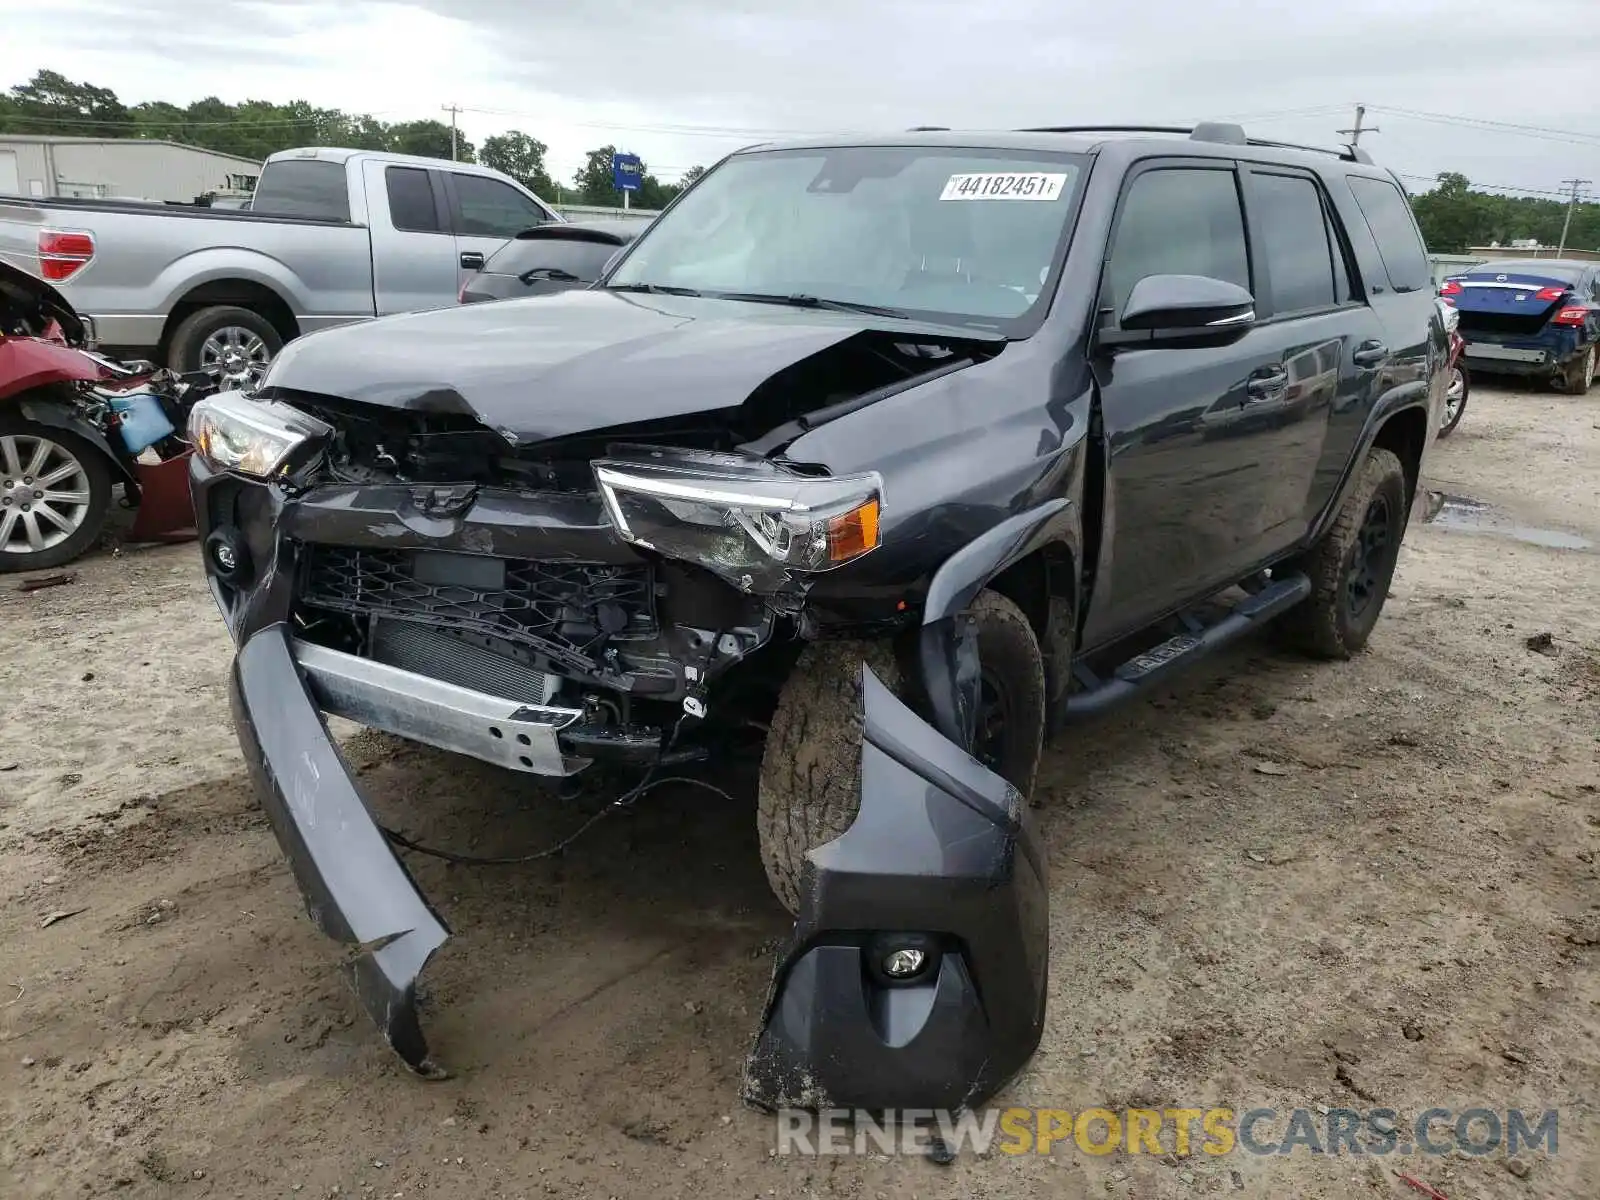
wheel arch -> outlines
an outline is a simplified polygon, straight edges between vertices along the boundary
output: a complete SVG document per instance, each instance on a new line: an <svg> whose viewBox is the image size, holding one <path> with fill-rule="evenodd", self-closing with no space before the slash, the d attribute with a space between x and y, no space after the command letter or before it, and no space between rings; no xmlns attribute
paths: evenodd
<svg viewBox="0 0 1600 1200"><path fill-rule="evenodd" d="M285 343L299 336L298 321L290 304L273 288L257 280L232 277L211 280L189 289L174 303L167 316L158 345L158 356L164 362L170 351L172 339L179 326L193 314L207 308L222 306L236 306L255 312L270 323Z"/></svg>
<svg viewBox="0 0 1600 1200"><path fill-rule="evenodd" d="M65 403L46 393L31 393L15 400L10 406L23 418L43 427L57 429L72 433L85 440L99 450L113 470L115 476L125 482L138 482L127 464L115 452L103 433L88 421L78 415Z"/></svg>

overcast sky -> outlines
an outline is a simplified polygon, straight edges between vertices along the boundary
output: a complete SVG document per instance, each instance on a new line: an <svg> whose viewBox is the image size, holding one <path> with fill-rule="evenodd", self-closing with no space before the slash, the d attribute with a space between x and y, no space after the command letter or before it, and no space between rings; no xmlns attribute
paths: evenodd
<svg viewBox="0 0 1600 1200"><path fill-rule="evenodd" d="M13 86L44 67L112 88L124 102L299 98L394 121L441 115L442 104L464 105L460 124L472 140L517 127L549 143L552 172L567 181L588 147L609 143L640 154L664 180L747 143L787 134L939 124L975 128L1102 121L1176 123L1214 117L1240 118L1258 136L1327 143L1352 121L1353 104L1544 127L1539 136L1373 110L1363 144L1417 188L1440 170L1460 170L1475 182L1554 190L1572 176L1600 179L1600 43L1600 0L722 0L419 0L415 3L314 0L0 0L0 86Z"/></svg>

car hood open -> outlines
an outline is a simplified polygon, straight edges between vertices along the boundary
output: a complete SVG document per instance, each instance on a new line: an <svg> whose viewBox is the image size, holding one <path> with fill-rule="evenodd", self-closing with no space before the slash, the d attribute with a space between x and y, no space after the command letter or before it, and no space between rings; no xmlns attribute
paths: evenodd
<svg viewBox="0 0 1600 1200"><path fill-rule="evenodd" d="M43 326L53 319L59 325L69 345L80 347L85 344L87 332L82 320L60 292L48 283L0 260L0 331L14 321L24 321L30 325Z"/></svg>
<svg viewBox="0 0 1600 1200"><path fill-rule="evenodd" d="M267 397L323 396L424 413L470 415L517 445L635 422L738 407L773 374L861 333L904 334L906 342L1000 343L1002 335L904 320L717 299L587 290L428 311L336 328L292 342L277 357L259 393Z"/></svg>

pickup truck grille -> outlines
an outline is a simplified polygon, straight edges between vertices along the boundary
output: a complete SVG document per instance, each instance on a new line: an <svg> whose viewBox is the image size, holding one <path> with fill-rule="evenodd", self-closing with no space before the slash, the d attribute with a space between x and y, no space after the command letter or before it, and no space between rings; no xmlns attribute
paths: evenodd
<svg viewBox="0 0 1600 1200"><path fill-rule="evenodd" d="M568 562L544 562L425 551L420 552L311 544L304 547L299 595L304 603L324 609L426 623L438 629L467 630L524 645L577 667L593 666L593 655L610 640L651 637L657 632L650 567Z"/></svg>

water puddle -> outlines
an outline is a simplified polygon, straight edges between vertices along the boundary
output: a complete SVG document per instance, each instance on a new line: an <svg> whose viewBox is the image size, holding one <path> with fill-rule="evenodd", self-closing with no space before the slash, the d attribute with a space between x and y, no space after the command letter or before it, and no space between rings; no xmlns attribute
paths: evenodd
<svg viewBox="0 0 1600 1200"><path fill-rule="evenodd" d="M1427 504L1423 520L1442 527L1467 533L1487 534L1509 538L1529 544L1556 549L1590 551L1595 548L1593 542L1586 538L1570 532L1529 526L1518 523L1516 519L1485 502L1429 489L1427 493Z"/></svg>

